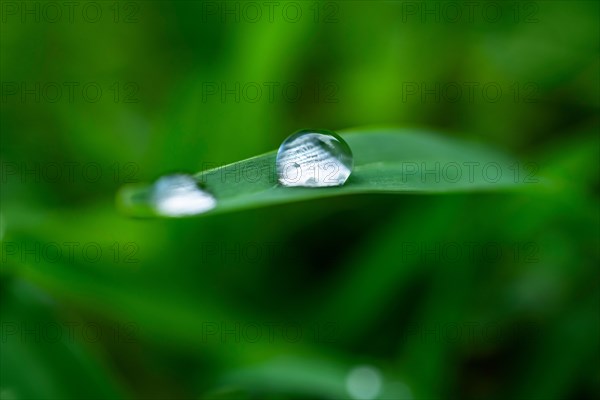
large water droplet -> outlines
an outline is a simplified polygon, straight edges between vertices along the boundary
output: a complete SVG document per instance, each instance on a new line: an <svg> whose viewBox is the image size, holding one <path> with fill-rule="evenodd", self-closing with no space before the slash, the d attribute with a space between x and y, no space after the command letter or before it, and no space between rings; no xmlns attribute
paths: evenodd
<svg viewBox="0 0 600 400"><path fill-rule="evenodd" d="M195 215L203 213L212 209L216 206L216 200L211 194L199 187L197 182L192 176L181 174L175 174L162 177L155 182L152 190L151 201L156 213L163 216L178 217Z"/></svg>
<svg viewBox="0 0 600 400"><path fill-rule="evenodd" d="M340 136L333 132L325 130L301 130L288 137L281 145L277 153L276 164L279 181L283 186L310 187L326 187L343 185L351 174L353 166L353 157L350 147Z"/></svg>

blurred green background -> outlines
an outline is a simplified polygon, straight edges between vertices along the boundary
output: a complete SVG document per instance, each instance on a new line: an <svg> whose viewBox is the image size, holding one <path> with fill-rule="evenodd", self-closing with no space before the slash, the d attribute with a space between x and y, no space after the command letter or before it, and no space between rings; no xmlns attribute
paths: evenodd
<svg viewBox="0 0 600 400"><path fill-rule="evenodd" d="M1 314L0 399L204 399L323 399L334 398L443 399L588 399L600 392L599 185L598 109L600 105L599 2L554 1L522 2L205 2L195 1L1 2L1 234L0 305ZM113 196L123 183L152 180L172 171L194 172L273 150L294 130L310 127L336 129L365 125L421 127L495 147L520 157L520 171L534 178L519 192L435 196L369 195L335 198L184 220L132 220L116 213Z"/></svg>

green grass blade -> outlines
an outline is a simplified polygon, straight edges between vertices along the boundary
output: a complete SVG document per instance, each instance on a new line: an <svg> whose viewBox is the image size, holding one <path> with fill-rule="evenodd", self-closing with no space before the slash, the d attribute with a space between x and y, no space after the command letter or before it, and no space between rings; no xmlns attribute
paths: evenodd
<svg viewBox="0 0 600 400"><path fill-rule="evenodd" d="M519 166L516 161L498 151L483 146L422 131L389 129L345 131L341 134L353 150L355 161L354 171L344 186L323 188L297 188L283 187L278 184L275 166L275 151L238 162L198 173L195 177L217 198L217 207L204 214L227 212L284 203L334 196L364 193L439 193L481 191L495 191L521 186L522 178L517 173ZM152 216L152 209L148 205L152 186L135 184L122 188L117 198L118 204L124 212L133 216Z"/></svg>

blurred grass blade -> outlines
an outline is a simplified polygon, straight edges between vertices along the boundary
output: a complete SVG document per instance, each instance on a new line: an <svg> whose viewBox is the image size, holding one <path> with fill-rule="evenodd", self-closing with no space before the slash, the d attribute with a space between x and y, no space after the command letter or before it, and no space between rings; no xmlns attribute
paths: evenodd
<svg viewBox="0 0 600 400"><path fill-rule="evenodd" d="M2 328L2 344L0 354L0 399L112 399L127 398L126 388L113 375L110 365L100 355L102 351L99 333L102 329L99 324L88 324L71 316L65 320L59 318L59 309L47 294L35 286L20 280L13 285L4 285L0 294L0 320ZM94 338L83 333L83 326L94 327ZM105 332L104 339L110 336Z"/></svg>
<svg viewBox="0 0 600 400"><path fill-rule="evenodd" d="M269 362L248 367L244 369L232 371L222 377L222 383L228 387L233 387L261 393L285 393L320 398L348 398L345 386L345 377L348 370L341 364L325 359L314 359L307 357L302 358L296 357L280 357Z"/></svg>
<svg viewBox="0 0 600 400"><path fill-rule="evenodd" d="M341 195L363 193L438 193L500 190L518 186L523 180L517 173L519 166L512 158L486 147L421 131L390 129L358 130L340 132L354 152L355 166L353 173L344 186L325 188L289 188L278 185L275 164L276 151L199 173L194 177L217 198L217 206L206 214L234 211L276 204ZM151 206L152 187L145 184L123 186L117 197L117 203L124 213L138 217L155 216Z"/></svg>

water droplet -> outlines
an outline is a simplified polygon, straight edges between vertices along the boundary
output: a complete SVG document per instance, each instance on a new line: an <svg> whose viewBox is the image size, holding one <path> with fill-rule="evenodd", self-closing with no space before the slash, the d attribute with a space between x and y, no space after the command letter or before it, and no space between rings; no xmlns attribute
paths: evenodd
<svg viewBox="0 0 600 400"><path fill-rule="evenodd" d="M127 184L120 188L116 197L116 205L122 213L134 217L154 217L158 216L169 217L183 217L197 215L208 211L216 207L217 202L211 193L201 188L197 180L192 175L182 174L172 174L161 177L154 184L141 183Z"/></svg>
<svg viewBox="0 0 600 400"><path fill-rule="evenodd" d="M350 147L340 136L333 132L325 130L301 130L288 137L281 145L278 151L276 161L277 171L280 183L285 186L302 187L326 187L343 185L351 174L353 166L353 157Z"/></svg>
<svg viewBox="0 0 600 400"><path fill-rule="evenodd" d="M357 366L350 371L346 379L346 388L352 399L371 400L379 396L382 386L382 378L380 372L372 366L365 365L363 366Z"/></svg>
<svg viewBox="0 0 600 400"><path fill-rule="evenodd" d="M183 174L175 174L161 177L154 183L151 194L151 202L157 214L164 216L179 217L195 215L203 213L212 209L216 206L216 200L212 195L198 186L198 183L192 176Z"/></svg>

